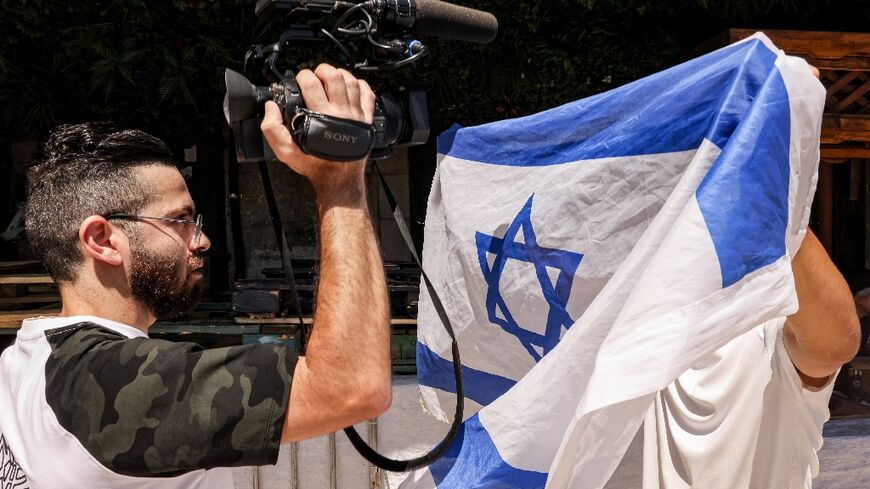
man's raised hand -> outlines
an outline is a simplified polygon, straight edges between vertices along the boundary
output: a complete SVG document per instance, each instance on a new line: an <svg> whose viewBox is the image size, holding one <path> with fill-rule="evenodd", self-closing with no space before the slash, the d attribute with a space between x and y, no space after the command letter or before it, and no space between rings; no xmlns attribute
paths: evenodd
<svg viewBox="0 0 870 489"><path fill-rule="evenodd" d="M295 76L307 109L335 117L353 120L368 124L372 123L375 104L375 96L368 84L363 80L357 79L348 71L325 64L321 64L314 71L302 70ZM354 162L342 163L325 160L306 154L299 148L285 125L279 108L274 102L268 101L265 106L265 113L261 126L263 134L277 158L295 171L308 178L318 191L324 187L339 186L349 178L358 178L362 173L365 163L365 159Z"/></svg>

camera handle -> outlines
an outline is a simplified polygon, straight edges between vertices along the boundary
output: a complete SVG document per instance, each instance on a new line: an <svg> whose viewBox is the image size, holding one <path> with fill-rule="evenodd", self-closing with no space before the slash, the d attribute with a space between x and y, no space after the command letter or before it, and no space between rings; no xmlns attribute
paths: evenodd
<svg viewBox="0 0 870 489"><path fill-rule="evenodd" d="M288 127L297 145L306 153L327 160L348 162L360 160L370 153L374 143L375 135L373 125L311 111L302 107L297 107Z"/></svg>
<svg viewBox="0 0 870 489"><path fill-rule="evenodd" d="M373 449L362 439L352 425L343 429L354 447L367 461L380 468L395 472L404 472L427 466L441 457L449 448L461 426L464 409L464 393L459 348L450 320L435 289L423 268L403 216L395 198L378 167L376 161L372 160L372 165L376 172L398 227L407 247L421 271L422 277L436 312L451 339L454 374L456 385L456 404L454 419L448 432L442 440L429 452L418 457L406 460L390 459L380 454ZM259 163L261 176L276 238L280 248L282 266L290 284L291 297L298 320L301 337L299 353L304 354L310 330L303 322L291 260L291 256L281 222L278 208L275 198L267 165L264 161Z"/></svg>

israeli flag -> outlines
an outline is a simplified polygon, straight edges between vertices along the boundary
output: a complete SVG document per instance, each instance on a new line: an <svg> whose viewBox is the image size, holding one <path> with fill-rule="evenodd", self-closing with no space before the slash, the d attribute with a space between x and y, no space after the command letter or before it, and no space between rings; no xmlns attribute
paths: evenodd
<svg viewBox="0 0 870 489"><path fill-rule="evenodd" d="M444 458L407 478L402 488L601 488L608 480L640 425L653 396L698 360L754 326L796 312L797 303L790 263L805 234L817 172L820 130L825 91L804 60L783 55L763 34L614 90L532 116L468 128L455 127L439 137L439 165L429 200L425 234L424 264L444 302L459 339L468 409L462 430ZM424 290L421 295L417 352L418 379L426 409L443 419L450 418L454 405L450 342Z"/></svg>

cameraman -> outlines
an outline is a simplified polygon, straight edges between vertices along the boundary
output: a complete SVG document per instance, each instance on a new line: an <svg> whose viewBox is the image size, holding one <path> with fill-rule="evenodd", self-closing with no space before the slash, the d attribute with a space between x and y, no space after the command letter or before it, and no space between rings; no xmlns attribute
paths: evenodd
<svg viewBox="0 0 870 489"><path fill-rule="evenodd" d="M389 317L384 273L367 206L363 174L366 160L340 164L302 154L284 125L277 105L267 103L262 131L280 161L312 182L317 199L321 265L315 322L305 357L295 358L284 345L253 345L204 350L196 345L148 339L147 330L158 318L187 313L197 302L202 290L202 255L210 246L185 183L163 142L140 131L120 131L105 124L65 125L56 130L45 145L45 159L29 173L26 225L31 243L59 287L63 305L60 317L27 319L14 342L0 358L0 487L230 488L233 484L229 467L275 463L280 444L327 433L383 413L391 403ZM309 110L371 124L375 98L367 83L340 69L321 64L315 71L302 71L296 77Z"/></svg>

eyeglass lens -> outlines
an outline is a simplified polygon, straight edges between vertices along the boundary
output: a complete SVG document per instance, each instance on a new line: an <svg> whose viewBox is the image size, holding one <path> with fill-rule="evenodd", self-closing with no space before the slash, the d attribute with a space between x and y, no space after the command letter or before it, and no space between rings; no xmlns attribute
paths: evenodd
<svg viewBox="0 0 870 489"><path fill-rule="evenodd" d="M202 214L198 214L196 218L195 225L194 244L197 248L199 245L202 233L202 226L203 218Z"/></svg>

